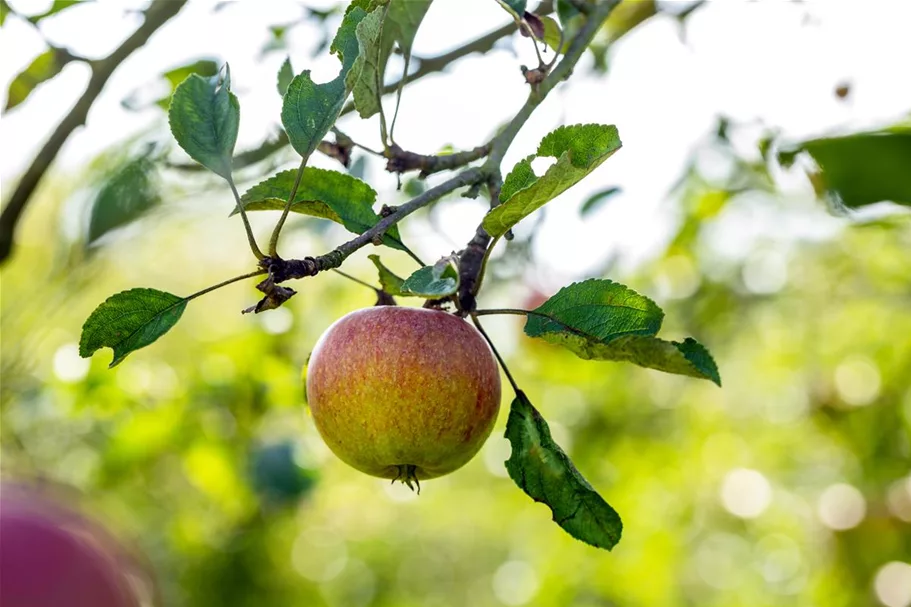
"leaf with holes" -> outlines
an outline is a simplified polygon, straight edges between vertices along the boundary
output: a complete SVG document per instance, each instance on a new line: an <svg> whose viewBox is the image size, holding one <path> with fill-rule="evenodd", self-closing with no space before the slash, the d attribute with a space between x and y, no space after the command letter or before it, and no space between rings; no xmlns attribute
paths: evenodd
<svg viewBox="0 0 911 607"><path fill-rule="evenodd" d="M330 47L330 51L338 56L342 63L341 70L336 78L324 84L315 84L311 78L309 70L305 70L292 79L284 96L281 119L291 144L300 155L306 158L316 149L323 137L335 123L350 92L346 80L356 61L359 51L356 29L358 25L368 14L361 8L357 6L347 12L337 33Z"/></svg>
<svg viewBox="0 0 911 607"><path fill-rule="evenodd" d="M505 434L511 445L511 455L505 463L509 475L520 488L535 501L543 503L551 509L554 521L573 537L595 547L611 550L619 541L622 533L622 522L618 514L595 490L576 468L568 456L552 438L548 425L523 392L519 391L512 403L507 423Z"/></svg>
<svg viewBox="0 0 911 607"><path fill-rule="evenodd" d="M483 227L493 237L501 236L524 218L583 179L622 146L616 127L611 125L586 124L560 127L543 138L535 155L525 158L508 174L501 189L500 204L489 212L483 220ZM554 157L558 160L540 177L535 174L530 163L537 157Z"/></svg>
<svg viewBox="0 0 911 607"><path fill-rule="evenodd" d="M80 356L88 358L101 347L111 347L114 352L114 358L109 367L114 367L132 352L149 345L173 327L180 318L186 306L188 300L166 292L147 288L136 288L113 295L93 311L83 326L79 347Z"/></svg>
<svg viewBox="0 0 911 607"><path fill-rule="evenodd" d="M215 77L207 78L193 73L179 85L172 96L169 111L169 122L172 133L181 148L192 158L210 170L227 180L231 180L232 156L238 134L240 110L237 98L230 90L230 70L226 63L224 78Z"/></svg>

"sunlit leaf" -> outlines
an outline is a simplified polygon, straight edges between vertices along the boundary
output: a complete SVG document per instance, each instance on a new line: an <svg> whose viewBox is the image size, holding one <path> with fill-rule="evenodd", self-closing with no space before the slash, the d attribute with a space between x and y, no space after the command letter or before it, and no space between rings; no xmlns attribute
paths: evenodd
<svg viewBox="0 0 911 607"><path fill-rule="evenodd" d="M530 402L524 393L519 391L512 403L505 434L511 445L511 455L505 463L509 475L520 488L536 502L544 503L551 509L554 521L573 537L596 547L610 550L619 542L622 531L622 522L616 511L601 497L581 474L566 454L552 438L547 423Z"/></svg>
<svg viewBox="0 0 911 607"><path fill-rule="evenodd" d="M458 291L459 279L458 271L447 258L431 266L426 266L419 269L406 279L402 285L402 290L413 295L428 298L443 298L454 294Z"/></svg>
<svg viewBox="0 0 911 607"><path fill-rule="evenodd" d="M72 60L69 54L58 49L50 49L37 56L27 68L15 76L8 89L8 95L5 110L7 111L24 102L37 86L53 78L61 72L64 66Z"/></svg>
<svg viewBox="0 0 911 607"><path fill-rule="evenodd" d="M373 227L381 219L372 207L376 199L376 192L363 181L344 173L311 167L306 167L291 207L291 211L307 215L328 219L344 225L350 231L359 234ZM292 190L298 170L292 169L277 174L250 188L240 199L246 211L271 210L282 210ZM383 241L387 246L404 250L397 228L393 226L384 236Z"/></svg>
<svg viewBox="0 0 911 607"><path fill-rule="evenodd" d="M583 179L622 146L615 126L588 124L560 127L543 138L536 154L520 161L505 179L501 190L500 205L491 210L483 220L483 227L491 236L501 236L521 220ZM553 157L558 159L540 178L534 172L530 163L536 157Z"/></svg>
<svg viewBox="0 0 911 607"><path fill-rule="evenodd" d="M161 199L156 180L154 163L145 156L128 162L107 178L98 191L92 204L87 237L87 242L92 243L108 232L132 222L159 204Z"/></svg>
<svg viewBox="0 0 911 607"><path fill-rule="evenodd" d="M230 71L226 64L224 77L205 78L196 74L191 75L174 91L169 110L169 121L172 133L180 146L192 158L210 170L226 179L231 179L232 156L238 133L240 114L238 99L230 90Z"/></svg>
<svg viewBox="0 0 911 607"><path fill-rule="evenodd" d="M311 78L309 70L305 70L292 79L284 96L281 118L291 144L301 156L308 157L317 148L323 137L335 123L351 90L346 84L346 79L358 56L357 26L367 15L362 8L357 7L347 12L330 48L331 52L337 55L343 64L337 78L323 84L315 84Z"/></svg>
<svg viewBox="0 0 911 607"><path fill-rule="evenodd" d="M109 366L114 367L132 352L149 345L173 327L180 318L187 304L187 299L162 291L146 288L137 288L118 293L112 296L94 310L83 326L79 347L80 356L89 357L101 347L110 347L114 352L114 358Z"/></svg>

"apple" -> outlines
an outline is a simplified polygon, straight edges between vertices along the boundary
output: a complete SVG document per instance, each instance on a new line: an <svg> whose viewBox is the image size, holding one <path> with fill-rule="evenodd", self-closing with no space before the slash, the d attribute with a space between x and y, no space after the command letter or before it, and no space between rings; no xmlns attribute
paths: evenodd
<svg viewBox="0 0 911 607"><path fill-rule="evenodd" d="M7 482L0 487L0 599L4 607L139 607L140 603L136 590L130 583L127 570L129 560L124 552L102 528L34 488Z"/></svg>
<svg viewBox="0 0 911 607"><path fill-rule="evenodd" d="M491 433L500 406L501 386L497 362L482 335L461 317L439 310L391 306L378 306L349 313L330 326L316 343L306 370L306 394L315 425L329 448L344 462L369 475L411 483L442 476L462 467L476 454Z"/></svg>

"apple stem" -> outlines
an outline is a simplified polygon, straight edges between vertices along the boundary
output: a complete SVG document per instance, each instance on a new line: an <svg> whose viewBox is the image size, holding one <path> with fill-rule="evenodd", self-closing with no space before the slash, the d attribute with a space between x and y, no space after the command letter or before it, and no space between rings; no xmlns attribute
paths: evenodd
<svg viewBox="0 0 911 607"><path fill-rule="evenodd" d="M516 394L517 394L521 391L508 368L504 360L497 350L495 346L490 338L483 328L475 313L471 313L470 316L475 326L487 342L493 353L498 361L513 389Z"/></svg>

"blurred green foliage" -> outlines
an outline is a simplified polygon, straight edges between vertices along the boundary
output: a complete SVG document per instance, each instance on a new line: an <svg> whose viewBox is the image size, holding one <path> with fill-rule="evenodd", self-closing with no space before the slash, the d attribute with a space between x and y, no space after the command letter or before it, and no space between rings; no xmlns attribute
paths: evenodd
<svg viewBox="0 0 911 607"><path fill-rule="evenodd" d="M109 294L137 284L186 293L248 269L241 237L224 244L225 221L177 213L174 220L146 220L142 234L125 231L84 259L55 237L72 184L61 182L44 190L23 228L20 250L2 274L2 463L5 476L48 478L81 489L87 507L145 555L167 605L280 606L290 605L371 606L495 605L594 606L862 605L875 603L873 580L885 562L911 560L911 221L905 212L874 219L832 219L821 204L778 197L764 167L728 152L733 169L723 179L704 177L695 162L673 195L679 227L662 253L630 275L610 275L654 299L668 312L664 333L671 338L693 335L711 348L724 378L724 387L627 365L581 361L570 352L523 336L521 318L484 318L524 390L549 421L554 436L590 482L624 517L624 538L611 553L584 546L549 521L549 511L516 489L503 466L510 449L503 436L506 414L479 456L459 472L427 483L421 495L353 471L329 454L308 418L300 374L317 336L341 314L374 303L375 293L331 273L297 283L300 294L281 309L243 318L238 312L258 298L251 284L233 285L188 307L183 322L161 340L111 371L107 352L80 360L77 346L82 320ZM340 228L310 229L318 220L301 218L289 233L292 249L322 252L341 237ZM798 219L832 227L815 238L752 233L752 218L765 213L786 226ZM529 281L490 281L487 295L521 307L537 288ZM344 270L371 281L377 275L364 250ZM404 253L385 250L382 259L400 276L415 269ZM742 244L738 254L722 247L726 237ZM518 239L507 246L526 252Z"/></svg>

